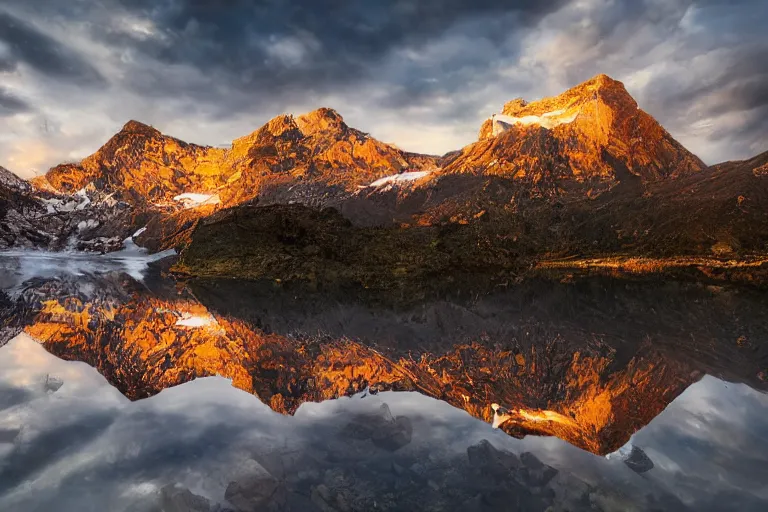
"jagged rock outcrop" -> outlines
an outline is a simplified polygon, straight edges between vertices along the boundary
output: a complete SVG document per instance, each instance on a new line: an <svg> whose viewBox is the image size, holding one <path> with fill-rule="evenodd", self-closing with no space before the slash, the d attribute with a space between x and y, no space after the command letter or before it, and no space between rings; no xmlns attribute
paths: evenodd
<svg viewBox="0 0 768 512"><path fill-rule="evenodd" d="M87 195L94 190L92 185L74 194L64 194L35 191L32 185L0 167L0 248L33 248L53 250L67 249L100 252L109 252L123 248L123 241L132 231L135 220L132 209L129 205L108 197L96 202Z"/></svg>

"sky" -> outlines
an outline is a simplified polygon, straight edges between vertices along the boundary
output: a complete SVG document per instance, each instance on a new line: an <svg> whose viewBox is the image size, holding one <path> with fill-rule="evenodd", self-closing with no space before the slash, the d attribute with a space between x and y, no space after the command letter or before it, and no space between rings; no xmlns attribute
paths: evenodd
<svg viewBox="0 0 768 512"><path fill-rule="evenodd" d="M0 5L0 165L28 178L58 163L76 161L95 151L130 119L140 120L185 141L209 145L226 145L282 113L300 114L324 106L335 108L350 125L406 150L442 154L475 141L481 122L517 96L530 100L557 94L601 72L622 81L641 106L663 124L673 136L708 163L747 158L768 149L768 35L764 28L768 7L766 0L375 0L71 0L1 0Z"/></svg>

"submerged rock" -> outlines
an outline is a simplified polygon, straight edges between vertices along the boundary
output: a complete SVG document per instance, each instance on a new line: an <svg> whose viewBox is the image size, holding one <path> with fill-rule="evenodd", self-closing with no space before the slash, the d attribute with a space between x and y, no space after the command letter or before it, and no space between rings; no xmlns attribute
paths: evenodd
<svg viewBox="0 0 768 512"><path fill-rule="evenodd" d="M230 483L225 492L225 499L239 512L274 511L281 510L285 504L286 492L284 485L267 472L244 476Z"/></svg>
<svg viewBox="0 0 768 512"><path fill-rule="evenodd" d="M409 444L412 438L412 424L409 418L402 416L394 417L391 413L387 404L382 404L378 412L374 414L361 415L353 419L342 431L342 435L361 440L370 440L376 446L382 449L393 452Z"/></svg>
<svg viewBox="0 0 768 512"><path fill-rule="evenodd" d="M49 375L46 375L43 382L44 388L47 393L54 393L58 391L64 384L63 380L57 377Z"/></svg>
<svg viewBox="0 0 768 512"><path fill-rule="evenodd" d="M632 446L631 452L623 461L628 467L637 473L643 473L649 471L654 467L654 463L642 449L636 446Z"/></svg>
<svg viewBox="0 0 768 512"><path fill-rule="evenodd" d="M176 485L169 485L162 488L160 492L160 503L162 512L208 512L210 509L210 502L204 497L194 494L186 488Z"/></svg>
<svg viewBox="0 0 768 512"><path fill-rule="evenodd" d="M124 512L211 512L211 505L209 500L204 497L194 494L188 489L178 484L169 484L158 491L150 495L128 507Z"/></svg>
<svg viewBox="0 0 768 512"><path fill-rule="evenodd" d="M488 440L482 440L478 444L468 447L467 452L469 462L472 467L480 469L481 473L488 476L496 478L502 478L509 477L512 471L520 468L520 461L515 454L497 449Z"/></svg>

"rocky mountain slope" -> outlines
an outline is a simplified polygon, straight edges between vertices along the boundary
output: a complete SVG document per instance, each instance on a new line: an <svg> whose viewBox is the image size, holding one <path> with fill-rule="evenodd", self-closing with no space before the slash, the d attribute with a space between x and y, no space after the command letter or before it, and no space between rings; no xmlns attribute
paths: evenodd
<svg viewBox="0 0 768 512"><path fill-rule="evenodd" d="M539 200L549 205L589 198L593 199L617 187L638 189L648 184L698 174L707 166L680 144L649 115L640 109L621 83L602 74L555 97L543 99L529 104L520 99L507 103L500 114L495 114L482 125L478 142L443 157L440 170L418 181L408 190L375 190L344 205L346 215L352 218L359 216L361 222L381 223L395 218L399 223L432 224L446 220L467 221L480 212L495 209L515 214Z"/></svg>
<svg viewBox="0 0 768 512"><path fill-rule="evenodd" d="M262 204L300 203L313 207L335 206L354 223L376 225L398 223L434 224L444 221L464 221L492 206L514 210L520 201L535 199L557 201L566 198L596 197L620 184L647 183L696 174L706 166L678 143L653 118L640 109L621 83L602 74L557 96L530 103L514 100L482 126L479 141L441 158L404 152L346 125L338 113L326 107L297 117L282 114L251 134L236 140L226 149L197 146L172 138L136 121L129 122L97 152L78 163L59 165L32 183L40 194L85 194L94 204L109 199L132 207L131 228L149 227L139 242L155 250L185 243L197 221L218 209L256 201Z"/></svg>
<svg viewBox="0 0 768 512"><path fill-rule="evenodd" d="M230 206L255 198L264 187L271 189L286 185L319 183L330 189L352 190L381 178L411 168L417 169L434 167L436 158L410 154L376 140L358 130L348 127L337 112L323 108L295 118L289 115L278 116L256 131L234 141L229 149L197 146L165 135L153 128L136 121L130 121L98 151L77 164L63 164L52 169L46 175L32 180L37 190L73 193L91 184L94 192L115 197L134 205L178 210L195 203L195 198L188 195L209 196L208 203Z"/></svg>
<svg viewBox="0 0 768 512"><path fill-rule="evenodd" d="M465 216L403 226L360 227L331 210L321 212L297 205L280 207L242 206L223 211L204 220L190 236L190 242L174 269L185 276L264 278L323 283L346 282L387 291L395 302L404 296L419 301L419 294L402 295L404 290L432 291L451 287L455 281L471 280L479 291L526 278L539 263L560 259L563 268L586 260L646 258L650 261L629 270L665 273L668 267L690 267L696 279L708 279L724 270L730 259L744 262L744 267L721 277L763 285L768 283L768 175L764 170L768 157L768 152L748 161L728 163L679 178L650 182L643 186L617 186L595 198L584 197L554 202L542 199L521 199L511 205L490 201L473 203L475 210L463 210ZM484 197L496 197L513 189L506 180L492 177ZM345 203L342 208L360 208L359 201ZM409 204L407 196L400 204L403 209Z"/></svg>
<svg viewBox="0 0 768 512"><path fill-rule="evenodd" d="M77 164L64 164L33 180L34 189L44 194L86 194L94 204L107 200L129 204L132 209L132 229L148 228L139 241L155 250L185 242L190 226L217 209L258 199L262 203L300 202L316 206L332 204L379 179L409 170L427 170L436 167L436 157L407 153L372 138L366 134L346 125L338 112L323 108L295 118L289 115L278 116L253 133L234 141L229 149L197 146L165 135L153 128L135 121L129 122L98 151Z"/></svg>
<svg viewBox="0 0 768 512"><path fill-rule="evenodd" d="M654 119L640 108L621 83L605 75L599 75L555 97L542 99L531 103L518 99L507 103L499 114L495 114L482 125L479 136L480 142L465 149L445 166L447 172L482 172L531 179L535 181L557 178L556 171L563 171L563 176L597 188L614 185L629 173L648 181L694 173L704 169L704 163L680 144ZM558 153L565 157L566 169L549 169L550 177L545 174L551 163L541 159L541 154Z"/></svg>

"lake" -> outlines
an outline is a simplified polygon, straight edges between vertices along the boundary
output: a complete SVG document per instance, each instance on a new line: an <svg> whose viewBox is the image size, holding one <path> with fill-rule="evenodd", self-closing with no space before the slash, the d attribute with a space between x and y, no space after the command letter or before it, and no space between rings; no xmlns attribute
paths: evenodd
<svg viewBox="0 0 768 512"><path fill-rule="evenodd" d="M757 288L690 281L667 281L639 276L564 275L510 283L491 293L475 294L467 283L458 283L450 293L397 298L363 289L262 281L178 280L167 274L165 262L133 250L104 256L19 252L0 256L0 510L222 510L767 510L768 498L768 323L764 319L768 298Z"/></svg>

